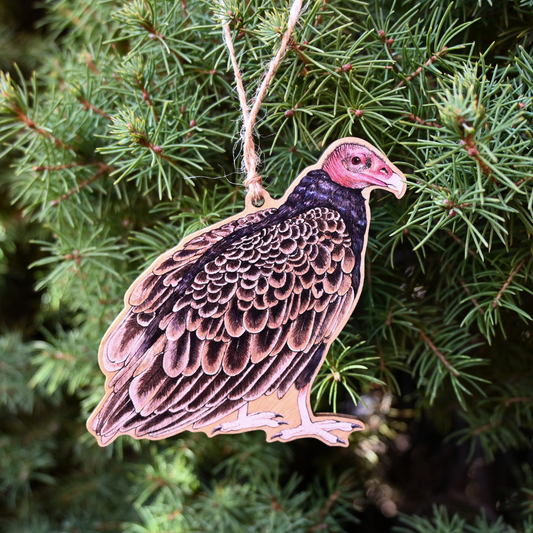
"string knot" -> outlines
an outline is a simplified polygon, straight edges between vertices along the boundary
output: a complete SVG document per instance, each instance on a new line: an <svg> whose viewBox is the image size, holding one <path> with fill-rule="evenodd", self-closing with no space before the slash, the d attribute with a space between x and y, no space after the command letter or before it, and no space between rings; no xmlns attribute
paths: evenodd
<svg viewBox="0 0 533 533"><path fill-rule="evenodd" d="M249 195L251 200L254 205L261 201L263 199L263 195L264 189L262 183L262 178L256 171L255 173L246 177L244 181L244 185Z"/></svg>

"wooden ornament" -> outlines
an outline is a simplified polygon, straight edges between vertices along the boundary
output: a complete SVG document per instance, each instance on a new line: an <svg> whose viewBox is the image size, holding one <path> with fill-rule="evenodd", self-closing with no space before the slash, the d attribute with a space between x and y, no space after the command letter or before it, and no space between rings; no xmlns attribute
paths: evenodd
<svg viewBox="0 0 533 533"><path fill-rule="evenodd" d="M401 199L406 187L404 175L377 149L362 139L343 138L330 145L315 165L305 168L282 198L274 201L266 192L261 208L254 207L248 197L244 212L186 237L179 245L163 254L134 282L125 295L125 307L104 336L99 351L99 364L106 377L106 394L88 421L88 430L105 446L124 433L136 438L161 439L185 431L204 431L208 436L262 429L268 441L285 441L312 436L330 445L347 446L350 432L363 429L365 424L350 415L313 414L309 399L312 383L332 344L354 310L363 287L365 254L370 220L369 195L374 188L388 189Z"/></svg>

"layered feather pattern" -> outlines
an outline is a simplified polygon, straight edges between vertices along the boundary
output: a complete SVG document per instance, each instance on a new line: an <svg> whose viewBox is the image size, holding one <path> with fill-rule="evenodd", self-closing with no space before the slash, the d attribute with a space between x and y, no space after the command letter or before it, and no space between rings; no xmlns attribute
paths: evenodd
<svg viewBox="0 0 533 533"><path fill-rule="evenodd" d="M281 399L294 383L299 389L308 383L321 361L325 345L339 324L351 310L357 292L352 276L361 259L354 254L350 231L340 213L331 207L313 207L284 218L272 218L277 209L259 211L202 234L162 261L134 287L129 296L130 309L103 345L103 368L113 375L107 386L113 390L92 422L92 428L106 443L118 433L134 429L137 436L161 437L188 428L200 428L222 418L245 404L266 395L277 394ZM271 217L276 223L266 224Z"/></svg>

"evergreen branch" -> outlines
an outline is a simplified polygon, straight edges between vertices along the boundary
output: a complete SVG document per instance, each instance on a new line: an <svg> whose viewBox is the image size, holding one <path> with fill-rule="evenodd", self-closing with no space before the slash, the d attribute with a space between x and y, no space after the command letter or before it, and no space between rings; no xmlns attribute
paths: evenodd
<svg viewBox="0 0 533 533"><path fill-rule="evenodd" d="M401 87L415 78L421 74L423 70L429 66L437 61L449 52L448 46L444 46L441 50L434 55L421 66L404 79L399 82L394 88L397 89Z"/></svg>
<svg viewBox="0 0 533 533"><path fill-rule="evenodd" d="M399 72L399 70L394 59L394 55L392 49L392 44L394 43L394 39L392 38L388 38L385 31L383 30L379 30L378 35L383 43L385 44L388 52L389 57L393 63L392 68L397 72Z"/></svg>
<svg viewBox="0 0 533 533"><path fill-rule="evenodd" d="M477 300L473 297L471 292L469 288L463 279L459 276L458 276L461 284L463 288L476 308L479 313L480 313L482 317L485 313L485 310L481 307Z"/></svg>
<svg viewBox="0 0 533 533"><path fill-rule="evenodd" d="M329 512L332 506L342 494L340 490L338 490L333 493L330 496L327 501L325 505L320 511L320 515L323 521L324 518L325 519Z"/></svg>
<svg viewBox="0 0 533 533"><path fill-rule="evenodd" d="M426 121L425 121L421 118L417 116L412 113L402 113L402 116L404 116L413 122L420 125L434 127L438 128L442 128L444 126L436 122Z"/></svg>
<svg viewBox="0 0 533 533"><path fill-rule="evenodd" d="M156 109L152 100L149 92L146 88L142 86L140 82L139 83L139 87L142 93L142 97L143 99L148 105L152 110L154 114L154 118L156 122L159 122L159 117Z"/></svg>
<svg viewBox="0 0 533 533"><path fill-rule="evenodd" d="M513 280L513 279L519 272L526 263L530 260L532 256L528 258L524 258L511 273L493 301L492 306L493 309L498 307L500 299L501 299L504 293L507 289Z"/></svg>
<svg viewBox="0 0 533 533"><path fill-rule="evenodd" d="M490 430L494 427L494 423L489 422L472 430L472 434L473 436L477 436Z"/></svg>
<svg viewBox="0 0 533 533"><path fill-rule="evenodd" d="M99 163L99 170L89 178L81 182L76 186L60 197L50 202L50 207L56 207L62 202L68 199L78 192L82 189L89 185L105 174L109 174L115 170L114 168L107 165L103 163Z"/></svg>
<svg viewBox="0 0 533 533"><path fill-rule="evenodd" d="M64 149L69 151L76 152L74 148L60 139L52 133L39 126L32 120L17 106L13 110L18 120L22 122L27 128L35 132L41 136L49 139L53 141L56 147Z"/></svg>
<svg viewBox="0 0 533 533"><path fill-rule="evenodd" d="M187 4L186 0L181 0L181 3L182 13L185 20L188 16L188 13Z"/></svg>
<svg viewBox="0 0 533 533"><path fill-rule="evenodd" d="M533 397L517 397L513 398L509 398L505 400L505 406L508 407L512 404L514 403L525 402L533 402Z"/></svg>
<svg viewBox="0 0 533 533"><path fill-rule="evenodd" d="M419 330L420 335L424 341L434 353L440 359L443 364L455 377L459 377L460 375L450 364L443 354L439 350L423 330Z"/></svg>
<svg viewBox="0 0 533 533"><path fill-rule="evenodd" d="M304 50L309 43L309 41L305 41L304 40L302 44L298 44L293 38L290 38L287 46L297 55L304 64L304 66L309 64L310 61L301 50Z"/></svg>
<svg viewBox="0 0 533 533"><path fill-rule="evenodd" d="M472 134L464 135L461 141L469 156L476 160L476 161L480 166L483 172L487 176L491 176L492 172L491 168L487 164L480 156L478 148L473 138Z"/></svg>
<svg viewBox="0 0 533 533"><path fill-rule="evenodd" d="M105 118L109 120L111 120L111 116L104 111L93 104L86 99L81 96L80 96L76 99L82 104L83 108L85 111L89 110L89 109Z"/></svg>
<svg viewBox="0 0 533 533"><path fill-rule="evenodd" d="M133 35L139 35L139 31L141 32L151 40L157 40L168 53L176 57L180 63L184 63L186 59L186 54L178 50L173 46L168 43L177 40L172 38L161 31L162 26L168 26L168 21L175 11L179 4L176 2L167 14L167 23L158 24L157 19L158 13L153 3L146 0L136 0L125 6L121 12L117 13L116 19L134 28ZM137 51L143 43L139 42L136 47L132 48L129 53L131 55ZM183 27L187 26L189 20L184 18L182 22ZM124 39L124 36L119 39Z"/></svg>
<svg viewBox="0 0 533 533"><path fill-rule="evenodd" d="M37 172L50 171L56 171L65 170L77 167L84 166L88 166L83 163L79 162L73 162L71 163L52 166L47 165L37 166L32 166L32 170Z"/></svg>
<svg viewBox="0 0 533 533"><path fill-rule="evenodd" d="M316 16L314 23L314 27L316 28L322 23L324 15L323 14L327 9L329 1L330 0L322 0L323 5L320 8L321 13Z"/></svg>
<svg viewBox="0 0 533 533"><path fill-rule="evenodd" d="M432 183L424 183L420 181L416 183L425 187L428 187L433 189L439 192L445 191L446 193L450 193L450 189L448 187L434 184Z"/></svg>
<svg viewBox="0 0 533 533"><path fill-rule="evenodd" d="M60 531L65 518L78 531L110 528L132 533L151 531L353 531L354 499L335 475L317 474L316 486L307 481L317 473L306 470L288 480L282 472L292 470L291 451L308 446L265 445L263 435L222 436L212 440L198 433L160 443L126 447L125 455L97 455L86 469L89 439L78 438L82 428L76 423L63 424L64 407L87 413L99 402L103 381L96 355L107 326L123 306L124 290L135 274L186 235L237 213L244 190L229 180L234 164L231 154L240 115L226 67L227 59L213 11L230 22L245 83L254 93L288 18L286 5L256 0L175 0L51 0L47 2L46 34L57 42L38 50L44 61L33 80L0 75L0 149L5 168L16 167L16 179L5 179L7 192L21 208L2 210L0 229L0 319L11 313L6 281L17 266L9 249L22 250L26 233L41 238L36 289L44 290L38 313L39 323L60 325L37 344L0 334L0 408L15 420L0 431L1 515L10 499L6 528ZM499 449L513 463L516 448L530 446L533 409L529 327L532 314L530 272L533 261L519 265L529 256L533 226L533 62L522 46L531 48L529 0L508 3L504 22L487 1L456 8L442 1L371 3L311 0L260 111L259 124L265 174L272 196L281 197L301 170L315 163L326 143L341 137L365 138L417 176L401 203L378 191L373 193L366 283L356 312L333 345L313 384L312 403L328 411L365 400L371 431L357 436L345 454L366 464L353 477L362 486L382 470L382 457L396 461L396 454L373 447L395 439L400 427L396 406L378 401L381 394L400 398L406 393L400 374L412 374L409 390L421 413L448 426L457 400L464 409L453 413L464 421L456 435L471 446L471 456L500 461ZM457 531L502 533L512 527L500 520L466 519L439 511L425 518L400 519L404 529L427 533ZM33 490L42 481L56 481L57 490ZM16 106L36 123L32 128L13 112ZM70 450L69 464L61 471L59 451ZM401 493L405 486L399 483L392 497L402 512ZM61 429L35 433L55 419ZM208 456L226 466L213 474ZM512 361L499 357L503 345L513 353ZM408 423L406 436L418 437L417 429ZM482 16L484 31L470 28ZM35 510L35 522L27 523L28 508ZM13 55L0 56L4 69ZM426 61L441 49L439 62ZM7 49L0 33L0 53ZM212 488L203 483L216 475ZM105 194L114 177L113 194Z"/></svg>
<svg viewBox="0 0 533 533"><path fill-rule="evenodd" d="M161 147L150 142L147 137L145 133L142 133L143 137L142 137L137 141L139 145L150 150L157 156L167 161L172 162L178 163L180 161L176 159L163 153L163 151ZM190 131L187 138L189 138L192 134Z"/></svg>
<svg viewBox="0 0 533 533"><path fill-rule="evenodd" d="M477 258L476 254L471 248L466 246L460 238L454 233L450 230L446 230L446 233L449 235L469 253L472 257Z"/></svg>
<svg viewBox="0 0 533 533"><path fill-rule="evenodd" d="M91 54L88 54L86 60L87 65L90 70L96 75L100 75L100 73L99 71L92 60L92 58Z"/></svg>
<svg viewBox="0 0 533 533"><path fill-rule="evenodd" d="M531 176L521 179L516 183L517 187L521 186L521 185L530 180L533 179L533 176Z"/></svg>

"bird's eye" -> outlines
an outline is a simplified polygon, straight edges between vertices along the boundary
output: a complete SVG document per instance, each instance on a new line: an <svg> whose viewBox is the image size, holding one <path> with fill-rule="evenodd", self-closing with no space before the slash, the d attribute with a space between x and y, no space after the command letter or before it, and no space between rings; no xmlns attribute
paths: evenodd
<svg viewBox="0 0 533 533"><path fill-rule="evenodd" d="M351 162L352 162L353 165L357 165L361 164L361 158L356 156L357 157L353 157Z"/></svg>

